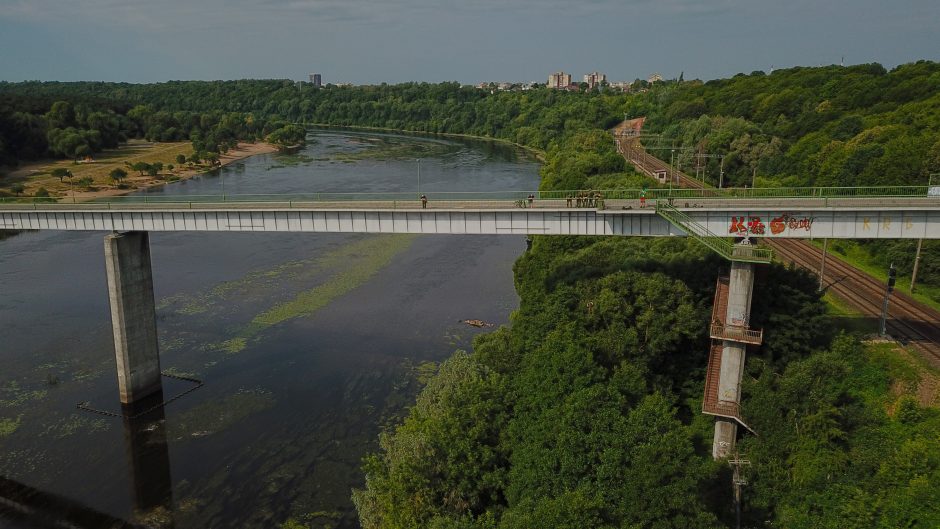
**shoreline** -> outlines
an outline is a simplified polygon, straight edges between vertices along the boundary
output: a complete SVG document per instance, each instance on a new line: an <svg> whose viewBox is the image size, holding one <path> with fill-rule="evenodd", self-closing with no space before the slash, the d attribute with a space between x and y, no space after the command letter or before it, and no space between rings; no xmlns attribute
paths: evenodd
<svg viewBox="0 0 940 529"><path fill-rule="evenodd" d="M129 143L103 153L107 160L94 164L107 170L113 166L125 168L129 173L123 181L128 186L122 189L111 183L99 183L93 184L98 189L90 190L76 189L70 185L66 189L59 181L50 186L49 170L54 167L72 167L63 160L49 160L39 161L24 165L7 174L4 178L22 182L27 188L22 198L30 198L37 188L48 187L51 199L62 201L70 201L85 200L103 197L127 195L139 191L180 181L184 181L256 155L278 152L280 149L275 145L260 141L255 143L241 142L233 149L219 155L219 164L214 166L199 165L192 167L186 166L175 169L171 172L164 172L157 176L141 176L135 171L131 171L115 160L122 158L122 149L140 148L141 144ZM168 142L166 143L147 143L153 149L171 148L184 142ZM132 159L151 159L160 157L160 153L134 153ZM78 178L82 175L78 174L73 178Z"/></svg>
<svg viewBox="0 0 940 529"><path fill-rule="evenodd" d="M377 127L350 125L336 125L325 123L303 123L302 126L309 127L371 131L403 133L470 139L496 142L511 145L526 151L533 155L540 163L545 163L545 151L537 148L524 145L505 139L467 134L453 133L439 133L416 130L398 129L383 127Z"/></svg>
<svg viewBox="0 0 940 529"><path fill-rule="evenodd" d="M114 188L78 192L72 191L55 198L66 199L90 199L102 197L129 195L134 192L169 184L184 181L226 166L234 162L258 155L278 152L280 148L265 142L245 143L239 142L237 146L226 153L219 153L219 164L212 167L189 168L177 173L170 174L174 179L150 177L128 176L126 180L132 183L137 187L124 189Z"/></svg>

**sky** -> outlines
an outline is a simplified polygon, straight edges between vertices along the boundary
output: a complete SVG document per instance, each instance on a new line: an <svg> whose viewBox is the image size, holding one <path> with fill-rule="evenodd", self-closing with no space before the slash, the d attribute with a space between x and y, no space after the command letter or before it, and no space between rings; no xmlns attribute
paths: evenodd
<svg viewBox="0 0 940 529"><path fill-rule="evenodd" d="M470 84L493 81L545 81L550 73L563 69L579 81L585 72L601 71L612 81L638 79L660 72L664 78L711 79L775 68L879 62L889 68L919 59L940 60L940 0L306 0L0 0L0 80L93 80L135 82L259 78L306 79L308 72L322 73L324 82L358 84L455 81Z"/></svg>

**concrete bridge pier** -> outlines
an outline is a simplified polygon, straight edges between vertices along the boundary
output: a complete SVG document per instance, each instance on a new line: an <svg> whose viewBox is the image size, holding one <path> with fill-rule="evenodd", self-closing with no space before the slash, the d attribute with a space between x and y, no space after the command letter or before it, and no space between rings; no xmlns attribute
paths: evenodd
<svg viewBox="0 0 940 529"><path fill-rule="evenodd" d="M113 233L105 237L104 244L106 267L120 397L122 403L130 404L162 391L156 324L151 261L148 232L135 232Z"/></svg>
<svg viewBox="0 0 940 529"><path fill-rule="evenodd" d="M754 264L736 261L733 260L730 271L726 325L747 327L749 323L754 279ZM743 375L746 351L746 344L728 340L723 340L718 392L719 403L730 404L736 407L740 404L740 387ZM738 424L735 420L719 417L716 418L713 448L713 458L718 459L726 458L733 454L737 434Z"/></svg>

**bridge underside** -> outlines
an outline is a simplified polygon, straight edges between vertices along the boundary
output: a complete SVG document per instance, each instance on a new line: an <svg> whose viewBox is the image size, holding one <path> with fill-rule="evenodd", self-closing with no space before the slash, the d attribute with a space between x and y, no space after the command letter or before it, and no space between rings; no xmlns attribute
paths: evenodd
<svg viewBox="0 0 940 529"><path fill-rule="evenodd" d="M368 233L554 235L684 236L684 232L657 215L652 208L609 209L543 208L499 210L429 209L425 210L339 209L289 209L237 207L228 208L180 209L154 208L92 209L43 205L42 209L0 210L0 229L27 230L154 231ZM757 238L912 238L940 239L940 208L886 208L876 209L829 208L785 210L680 207L676 208L718 236L739 236L747 232Z"/></svg>

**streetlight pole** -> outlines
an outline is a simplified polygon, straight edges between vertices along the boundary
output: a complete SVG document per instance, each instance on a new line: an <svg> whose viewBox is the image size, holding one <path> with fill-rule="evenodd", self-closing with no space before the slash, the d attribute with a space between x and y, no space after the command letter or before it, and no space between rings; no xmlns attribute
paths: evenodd
<svg viewBox="0 0 940 529"><path fill-rule="evenodd" d="M421 163L420 165L421 160L419 157L417 160L416 158L417 164L417 181L418 193L420 196L421 169Z"/></svg>

